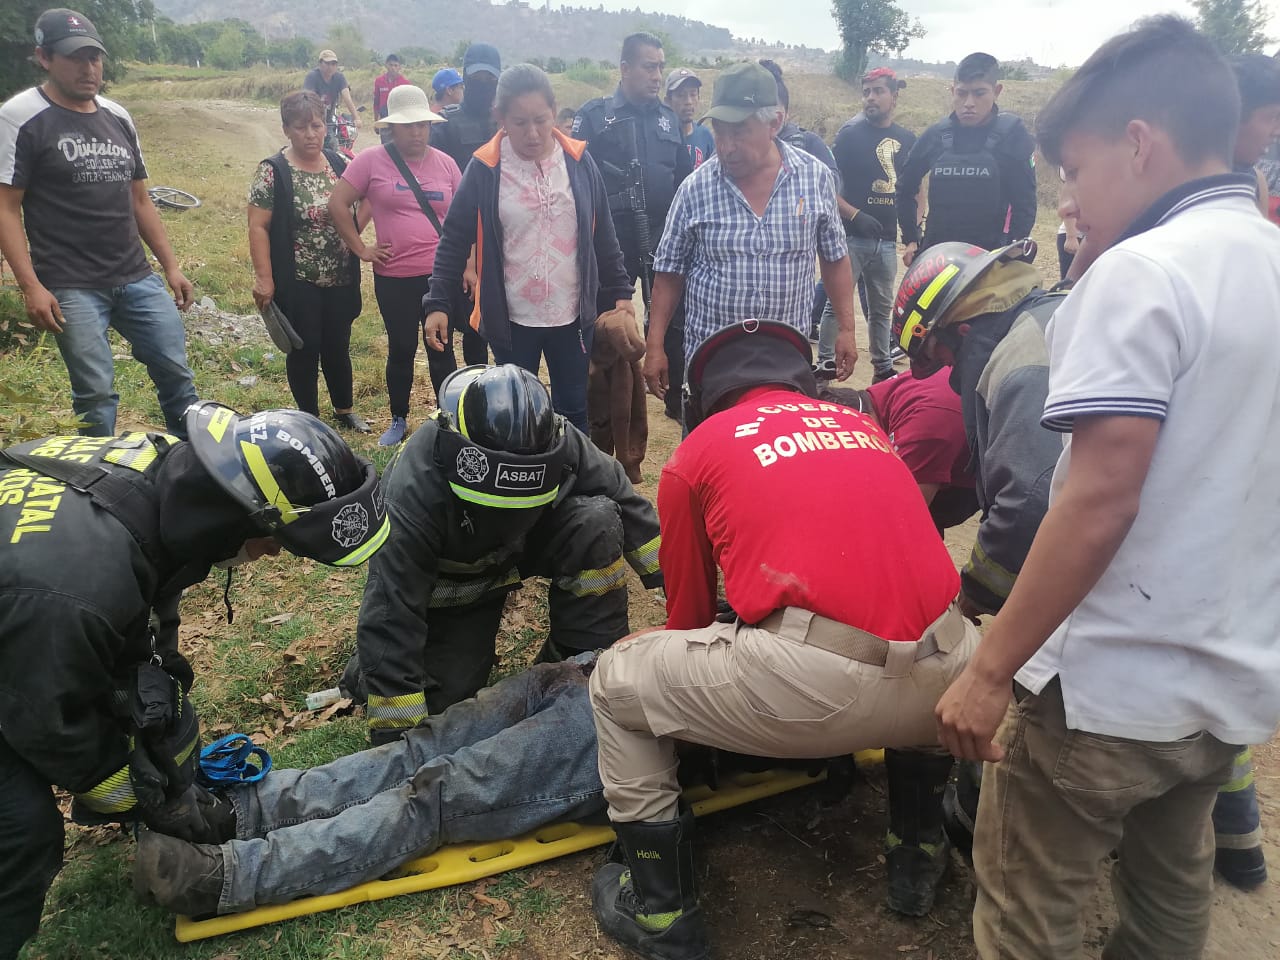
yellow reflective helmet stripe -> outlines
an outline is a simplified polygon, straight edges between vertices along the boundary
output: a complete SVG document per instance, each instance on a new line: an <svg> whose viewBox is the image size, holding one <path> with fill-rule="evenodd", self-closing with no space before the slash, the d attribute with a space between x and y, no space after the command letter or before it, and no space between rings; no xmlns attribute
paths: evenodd
<svg viewBox="0 0 1280 960"><path fill-rule="evenodd" d="M234 414L229 408L219 407L209 419L205 426L206 431L217 441L221 442Z"/></svg>
<svg viewBox="0 0 1280 960"><path fill-rule="evenodd" d="M550 504L558 494L558 485L545 493L525 496L498 495L482 493L450 481L449 486L455 495L463 500L481 506L510 509L526 509Z"/></svg>
<svg viewBox="0 0 1280 960"><path fill-rule="evenodd" d="M272 474L260 449L255 445L242 440L240 444L242 453L254 481L267 503L279 510L283 523L288 524L298 519L301 513L286 497Z"/></svg>
<svg viewBox="0 0 1280 960"><path fill-rule="evenodd" d="M899 345L904 351L907 350L913 338L914 331L922 321L922 315L917 311L913 311L908 319L905 323L899 338Z"/></svg>
<svg viewBox="0 0 1280 960"><path fill-rule="evenodd" d="M920 309L928 309L934 299L954 276L959 273L959 267L954 264L949 264L928 285L918 299L917 303Z"/></svg>
<svg viewBox="0 0 1280 960"><path fill-rule="evenodd" d="M465 422L464 403L466 392L474 381L472 380L465 384L458 397L457 412L457 425L459 433L466 439L471 439Z"/></svg>
<svg viewBox="0 0 1280 960"><path fill-rule="evenodd" d="M389 517L384 517L383 523L373 537L342 558L333 562L335 566L357 566L363 563L373 555L385 542L389 535L391 527Z"/></svg>

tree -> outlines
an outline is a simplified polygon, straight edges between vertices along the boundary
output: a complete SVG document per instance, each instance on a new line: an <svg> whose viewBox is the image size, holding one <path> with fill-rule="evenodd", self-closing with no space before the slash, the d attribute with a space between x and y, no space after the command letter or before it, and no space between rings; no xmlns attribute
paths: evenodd
<svg viewBox="0 0 1280 960"><path fill-rule="evenodd" d="M24 87L40 81L43 72L29 61L34 47L34 26L40 14L51 5L45 0L5 0L0 6L0 101ZM154 12L149 0L145 0L145 10L137 0L79 0L76 8L93 22L98 29L110 54L105 64L104 73L107 80L116 80L125 73L121 62L136 55L135 45L136 29L140 22L148 21Z"/></svg>
<svg viewBox="0 0 1280 960"><path fill-rule="evenodd" d="M1197 27L1216 44L1224 55L1233 55L1261 53L1270 40L1264 32L1270 18L1261 0L1192 0L1197 12Z"/></svg>
<svg viewBox="0 0 1280 960"><path fill-rule="evenodd" d="M353 67L368 65L375 57L374 52L365 43L361 29L355 23L335 23L329 27L326 37L326 46L336 52L342 64Z"/></svg>
<svg viewBox="0 0 1280 960"><path fill-rule="evenodd" d="M229 23L222 30L218 36L206 49L206 54L209 64L219 69L234 70L246 66L246 45L244 35Z"/></svg>
<svg viewBox="0 0 1280 960"><path fill-rule="evenodd" d="M891 0L832 0L832 16L836 19L842 42L842 50L836 65L836 73L847 81L857 81L865 72L870 51L882 55L901 53L912 40L925 36L925 31L918 19L913 19Z"/></svg>

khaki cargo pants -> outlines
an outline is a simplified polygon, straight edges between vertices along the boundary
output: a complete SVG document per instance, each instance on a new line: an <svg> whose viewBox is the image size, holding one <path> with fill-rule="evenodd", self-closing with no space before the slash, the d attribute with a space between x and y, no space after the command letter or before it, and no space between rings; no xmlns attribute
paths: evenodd
<svg viewBox="0 0 1280 960"><path fill-rule="evenodd" d="M1228 781L1238 746L1221 742L1206 732L1168 743L1143 742L1068 730L1060 683L1055 679L1038 695L1028 695L1010 708L998 738L1007 755L984 769L973 851L978 893L973 925L976 945L983 960L1076 960L1082 956L1083 915L1102 863L1113 849L1120 853L1110 879L1120 919L1102 953L1103 960L1194 960L1201 956L1207 937L1211 901L1214 843L1210 815L1220 786Z"/></svg>
<svg viewBox="0 0 1280 960"><path fill-rule="evenodd" d="M676 817L678 797L676 739L752 755L791 758L825 758L877 747L912 748L937 744L933 710L942 693L961 671L978 643L978 631L951 606L916 642L889 643L861 634L859 647L870 660L879 644L881 666L816 647L809 640L838 646L854 630L798 608L787 608L755 626L736 622L683 631L662 630L634 635L603 651L589 682L598 740L600 774L611 820L618 822L667 820Z"/></svg>

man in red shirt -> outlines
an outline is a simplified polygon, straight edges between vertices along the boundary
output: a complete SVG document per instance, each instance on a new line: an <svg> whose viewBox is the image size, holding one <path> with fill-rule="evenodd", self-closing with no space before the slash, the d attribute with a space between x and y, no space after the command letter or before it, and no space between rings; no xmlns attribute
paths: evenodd
<svg viewBox="0 0 1280 960"><path fill-rule="evenodd" d="M919 380L908 372L874 383L866 390L828 388L820 393L820 397L851 406L858 411L870 415L887 435L892 447L908 468L919 487L939 532L962 523L978 511L974 477L970 467L971 456L966 435L960 399L949 383L950 369L945 369Z"/></svg>
<svg viewBox="0 0 1280 960"><path fill-rule="evenodd" d="M387 117L387 100L390 92L393 88L410 82L403 74L401 61L397 54L392 53L387 56L385 63L386 70L384 74L376 77L373 83L373 100L375 119L379 120Z"/></svg>
<svg viewBox="0 0 1280 960"><path fill-rule="evenodd" d="M593 908L603 930L642 956L675 960L703 958L709 949L694 887L691 848L692 814L678 807L676 740L768 757L823 758L871 747L893 747L886 756L891 827L887 844L890 908L916 915L927 914L947 859L947 842L941 827L941 794L952 764L936 751L932 707L977 645L977 632L957 612L958 575L909 471L873 419L842 404L818 401L807 338L782 322L748 320L715 333L693 353L687 374L686 421L693 429L663 470L658 493L668 617L666 629L627 637L602 655L590 681L602 782L622 861L604 865L593 884ZM787 517L799 489L824 522L821 538ZM737 620L716 623L718 572Z"/></svg>

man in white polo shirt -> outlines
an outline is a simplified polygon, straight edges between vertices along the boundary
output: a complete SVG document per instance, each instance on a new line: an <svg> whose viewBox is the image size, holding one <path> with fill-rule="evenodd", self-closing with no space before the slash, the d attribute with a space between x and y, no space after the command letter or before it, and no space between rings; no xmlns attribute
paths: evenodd
<svg viewBox="0 0 1280 960"><path fill-rule="evenodd" d="M1075 216L1091 247L1103 251L1048 325L1050 380L1043 424L1067 435L1048 510L1012 592L967 668L936 708L942 742L961 758L987 760L974 848L978 890L974 936L982 958L1079 958L1084 911L1103 859L1118 848L1112 881L1119 916L1102 956L1110 960L1199 958L1207 938L1214 852L1209 813L1240 745L1268 741L1280 720L1280 518L1274 486L1280 467L1280 353L1275 350L1275 309L1280 300L1280 234L1256 213L1252 178L1230 173L1239 101L1232 73L1209 42L1183 19L1162 15L1106 42L1057 93L1037 118L1040 150L1062 169L1068 195L1059 212Z"/></svg>

